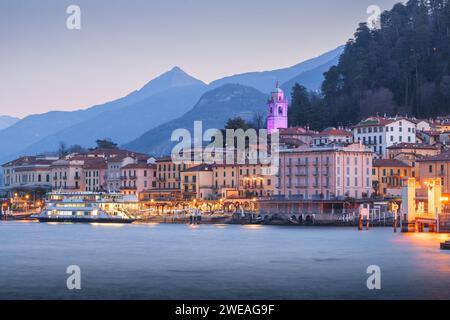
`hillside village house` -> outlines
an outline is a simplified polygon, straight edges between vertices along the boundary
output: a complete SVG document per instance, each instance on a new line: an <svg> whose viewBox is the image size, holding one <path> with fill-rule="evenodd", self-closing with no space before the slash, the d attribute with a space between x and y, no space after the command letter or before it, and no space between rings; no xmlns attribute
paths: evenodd
<svg viewBox="0 0 450 320"><path fill-rule="evenodd" d="M352 132L351 132L344 130L333 128L329 128L313 136L313 141L314 145L321 145L333 143L351 143L353 139L353 135Z"/></svg>
<svg viewBox="0 0 450 320"><path fill-rule="evenodd" d="M335 199L338 197L349 197L358 199L370 197L372 186L372 161L373 153L364 146L357 144L353 144L348 146L337 146L305 147L289 150L283 150L280 154L280 171L276 178L275 194L288 199L308 200L331 199Z"/></svg>
<svg viewBox="0 0 450 320"><path fill-rule="evenodd" d="M380 158L387 157L387 148L395 144L402 143L416 143L416 125L413 121L403 118L394 118L372 117L362 121L357 125L353 127L353 136L354 142L361 143L371 148L372 151Z"/></svg>
<svg viewBox="0 0 450 320"><path fill-rule="evenodd" d="M441 151L440 147L415 143L417 144L401 143L403 144L398 144L388 147L388 159L398 160L406 164L411 168L411 172L410 177L419 179L419 167L417 161L425 157L438 155Z"/></svg>
<svg viewBox="0 0 450 320"><path fill-rule="evenodd" d="M375 159L373 163L373 167L372 174L373 188L376 196L391 197L401 197L403 185L403 179L406 178L411 177L411 167L407 164L401 161L392 159Z"/></svg>

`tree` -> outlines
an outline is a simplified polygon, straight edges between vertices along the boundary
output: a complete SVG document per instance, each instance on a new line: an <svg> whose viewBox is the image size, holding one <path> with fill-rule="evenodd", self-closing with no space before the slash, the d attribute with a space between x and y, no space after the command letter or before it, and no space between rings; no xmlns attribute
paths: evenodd
<svg viewBox="0 0 450 320"><path fill-rule="evenodd" d="M266 127L265 123L265 119L263 113L259 112L254 112L253 117L251 124L251 128L252 126L255 130L259 130L267 128Z"/></svg>
<svg viewBox="0 0 450 320"><path fill-rule="evenodd" d="M346 121L357 122L371 111L381 114L406 114L418 117L430 117L447 114L450 110L448 98L442 93L448 91L448 78L450 74L450 0L409 0L406 4L398 3L389 11L384 12L381 17L381 29L370 30L365 23L360 24L353 39L348 42L338 64L326 72L322 88L325 104L326 114L330 114L335 124Z"/></svg>
<svg viewBox="0 0 450 320"><path fill-rule="evenodd" d="M231 129L233 130L242 129L245 131L253 127L252 126L251 124L246 122L245 120L240 117L236 117L228 120L225 126L225 129Z"/></svg>
<svg viewBox="0 0 450 320"><path fill-rule="evenodd" d="M96 141L97 149L117 149L117 144L108 139L104 139L100 140L100 139Z"/></svg>
<svg viewBox="0 0 450 320"><path fill-rule="evenodd" d="M62 158L63 157L67 155L68 154L68 150L65 142L61 141L59 142L58 155L58 156Z"/></svg>
<svg viewBox="0 0 450 320"><path fill-rule="evenodd" d="M77 144L74 145L70 146L68 149L68 153L83 153L87 150L81 146Z"/></svg>

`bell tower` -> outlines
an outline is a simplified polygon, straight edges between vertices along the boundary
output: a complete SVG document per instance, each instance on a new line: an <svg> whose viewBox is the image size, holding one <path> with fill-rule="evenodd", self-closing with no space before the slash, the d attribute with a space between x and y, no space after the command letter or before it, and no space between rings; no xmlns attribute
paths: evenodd
<svg viewBox="0 0 450 320"><path fill-rule="evenodd" d="M267 127L268 135L278 131L279 129L288 128L288 102L285 98L283 90L279 88L277 81L276 85L276 89L272 92L268 102L267 123Z"/></svg>

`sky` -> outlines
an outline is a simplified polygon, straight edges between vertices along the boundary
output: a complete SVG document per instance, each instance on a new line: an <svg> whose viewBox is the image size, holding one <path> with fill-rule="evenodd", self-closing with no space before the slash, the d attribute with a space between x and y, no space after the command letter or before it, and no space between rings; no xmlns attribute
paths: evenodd
<svg viewBox="0 0 450 320"><path fill-rule="evenodd" d="M383 10L390 9L398 0L174 0L0 0L0 115L20 116L57 110L67 111L85 108L119 98L141 87L150 80L177 65L191 75L207 83L225 76L251 71L271 70L293 65L331 50L345 43L353 35L358 23L368 20L367 8L371 5L377 5ZM76 4L81 10L81 30L69 30L66 25L68 6Z"/></svg>

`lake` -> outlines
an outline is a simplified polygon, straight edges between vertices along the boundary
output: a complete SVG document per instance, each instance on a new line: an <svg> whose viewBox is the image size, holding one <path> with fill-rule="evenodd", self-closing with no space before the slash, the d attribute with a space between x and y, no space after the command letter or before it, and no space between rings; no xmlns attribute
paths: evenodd
<svg viewBox="0 0 450 320"><path fill-rule="evenodd" d="M358 232L356 228L253 226L227 225L202 225L198 226L159 224L112 225L64 224L47 224L31 222L4 222L0 223L0 299L252 299L450 299L450 253L439 250L439 243L449 239L450 235L394 233L391 228L374 228L369 231ZM68 276L66 270L72 264L81 268L81 290L68 290L66 284ZM367 268L373 264L381 268L381 290L368 290L366 283L368 277Z"/></svg>

